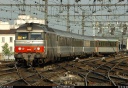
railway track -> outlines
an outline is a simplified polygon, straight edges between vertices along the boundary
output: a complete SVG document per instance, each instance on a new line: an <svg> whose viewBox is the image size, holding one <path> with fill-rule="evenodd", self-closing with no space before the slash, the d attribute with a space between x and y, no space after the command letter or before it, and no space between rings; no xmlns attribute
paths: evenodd
<svg viewBox="0 0 128 88"><path fill-rule="evenodd" d="M92 58L76 60L71 61L61 62L43 67L43 68L34 67L30 66L30 68L25 68L17 67L15 62L15 66L10 68L11 67L1 70L0 76L0 80L4 81L2 82L0 82L0 85L7 86L59 86L64 85L69 86L83 86L102 85L112 86L114 82L117 85L126 85L126 83L124 83L128 80L126 78L128 74L127 73L127 64L126 62L124 66L124 60L119 57L118 58L108 57L103 62L102 57L92 57ZM126 72L124 75L121 71ZM118 73L118 77L114 75Z"/></svg>
<svg viewBox="0 0 128 88"><path fill-rule="evenodd" d="M77 82L76 82L72 80L70 80L70 83L65 85L79 85L80 82L81 82L83 87L84 86L86 85L86 75L92 68L93 70L93 67L91 68L85 66L88 64L88 61L84 60L83 61L75 62L70 62L66 63L68 62L57 64L56 65L61 68L66 70L68 74L69 75L73 75L82 80L76 80ZM92 62L93 64L93 61L100 61L102 60L96 58L95 60L93 59L94 60L90 61L90 64ZM100 79L102 81L106 79ZM102 75L100 74L96 73L99 75ZM74 83L74 84L71 83L75 82ZM78 81L79 83L77 83Z"/></svg>
<svg viewBox="0 0 128 88"><path fill-rule="evenodd" d="M64 82L64 83L61 82L60 84L59 83L58 81L59 86L60 85L62 85L67 84L69 83L65 83L68 82L67 80L70 79L69 76L66 76L65 77L66 72L67 74L67 72L69 69L68 70L64 69L63 70L59 68L61 67L56 68L51 70L49 69L45 71L35 70L35 72L39 72L38 75L38 76L35 76L36 75L31 73L34 71L29 72L24 70L25 69L22 69L15 67L17 69L15 70L16 74L20 77L18 78L17 79L13 81L9 81L8 83L2 84L8 86L15 85L15 86L19 85L20 82L20 86L27 85L25 86L30 85L30 86L35 85L39 85L40 81L41 83L43 82L38 80L38 83L37 80L35 81L37 82L31 82L32 79L29 78L34 76L36 77L35 79L39 78L37 77L40 76L41 80L42 78L42 75L46 77L44 77L43 78L45 78L45 80L49 81L47 80L51 79L50 82L53 78L54 80L53 76L59 76L59 74L63 74L64 76L64 79L66 77L66 81L65 80L63 80ZM79 78L81 82L83 81ZM61 80L58 80L61 81L62 81L62 78ZM31 68L34 69L36 68ZM11 72L13 73L12 70ZM22 72L22 76L21 74ZM27 75L28 74L30 75Z"/></svg>
<svg viewBox="0 0 128 88"><path fill-rule="evenodd" d="M90 64L91 62L88 64L88 60L86 63L86 60L81 62L81 64L80 62L78 66L78 63L75 63L75 66L74 63L70 62L72 63L69 62L65 64L64 63L58 66L60 67L66 70L68 71L66 72L70 71L69 72L74 74L75 76L76 74L79 75L81 77L82 77L83 80L85 80L83 84L84 85L88 86L88 83L90 86L92 82L95 81L96 83L100 83L101 85L101 81L103 83L107 83L105 84L111 86L112 84L111 85L111 80L108 78L107 73L114 65L115 67L114 63L118 63L116 61L120 60L122 58L118 58L116 59L114 58L113 60L109 60L106 62L99 61L101 64L97 63L99 64L94 64L95 61L98 61L96 58L96 60L92 60L92 64ZM91 66L88 68L84 68L82 67L87 65ZM89 77L88 74L91 74ZM90 77L89 78L89 79L86 78ZM98 72L96 71L99 70ZM74 85L76 84L71 84ZM83 64L84 62L84 66ZM93 63L93 67L92 65ZM89 83L90 81L90 85ZM102 70L104 71L101 71Z"/></svg>
<svg viewBox="0 0 128 88"><path fill-rule="evenodd" d="M41 83L40 87L42 84L42 86L47 85L48 85L52 86L50 85L54 86L52 85L56 86L59 85L55 83L48 79L44 76L42 76L34 67L28 68L30 69L20 68L15 65L15 67L17 75L19 78L16 79L12 81L7 82L2 84L4 86L13 86L11 85L16 86L39 86L39 83Z"/></svg>
<svg viewBox="0 0 128 88"><path fill-rule="evenodd" d="M112 68L116 67L117 64L121 63L119 62L121 61L125 61L121 59L123 58L119 58L114 60L113 60L100 65L92 70L91 70L86 74L86 78L91 79L89 80L94 81L94 79L98 80L97 79L99 80L99 84L100 86L101 82L108 82L108 84L116 86L114 83L114 81L112 81L109 75L109 72L112 71ZM112 77L115 78L119 79L119 76L118 78L116 77ZM122 79L119 80L125 80L126 82L126 80L122 78ZM87 82L86 81L86 86L88 86ZM116 66L115 64L116 63Z"/></svg>
<svg viewBox="0 0 128 88"><path fill-rule="evenodd" d="M108 72L108 77L111 81L114 86L121 86L121 83L126 86L128 81L128 69L126 68L128 65L123 63L124 62L128 62L128 58L123 58L123 59L119 61L119 62L115 64L116 65L112 67ZM121 65L125 66L125 67L121 69L117 69L117 67L123 66ZM121 75L120 76L120 71L118 70L121 70L121 74L123 72L127 72L125 73ZM125 68L125 69L124 70L124 68ZM125 74L125 75L124 76L124 74Z"/></svg>

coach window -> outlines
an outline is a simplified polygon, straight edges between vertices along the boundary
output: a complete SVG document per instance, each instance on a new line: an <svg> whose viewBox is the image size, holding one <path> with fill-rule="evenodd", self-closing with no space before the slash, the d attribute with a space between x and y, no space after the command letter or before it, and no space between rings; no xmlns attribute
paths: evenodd
<svg viewBox="0 0 128 88"><path fill-rule="evenodd" d="M117 46L117 42L115 42L115 46Z"/></svg>
<svg viewBox="0 0 128 88"><path fill-rule="evenodd" d="M40 40L44 39L42 34L40 33L31 33L30 35L30 39L33 40Z"/></svg>
<svg viewBox="0 0 128 88"><path fill-rule="evenodd" d="M90 47L93 47L93 41L90 41Z"/></svg>
<svg viewBox="0 0 128 88"><path fill-rule="evenodd" d="M101 47L103 47L103 41L101 41Z"/></svg>
<svg viewBox="0 0 128 88"><path fill-rule="evenodd" d="M106 41L104 41L104 48L106 45Z"/></svg>
<svg viewBox="0 0 128 88"><path fill-rule="evenodd" d="M110 42L110 47L112 47L112 42Z"/></svg>
<svg viewBox="0 0 128 88"><path fill-rule="evenodd" d="M90 45L90 41L89 40L85 40L84 42L84 46L87 47L91 46Z"/></svg>
<svg viewBox="0 0 128 88"><path fill-rule="evenodd" d="M116 46L116 42L114 42L114 48Z"/></svg>
<svg viewBox="0 0 128 88"><path fill-rule="evenodd" d="M59 36L57 34L57 41L59 41Z"/></svg>
<svg viewBox="0 0 128 88"><path fill-rule="evenodd" d="M19 32L18 35L18 40L28 40L28 33L24 32Z"/></svg>
<svg viewBox="0 0 128 88"><path fill-rule="evenodd" d="M109 44L107 40L106 42L106 46L107 48Z"/></svg>
<svg viewBox="0 0 128 88"><path fill-rule="evenodd" d="M100 47L101 40L100 42L99 40L99 45L98 46Z"/></svg>
<svg viewBox="0 0 128 88"><path fill-rule="evenodd" d="M113 42L110 42L110 47L113 47Z"/></svg>

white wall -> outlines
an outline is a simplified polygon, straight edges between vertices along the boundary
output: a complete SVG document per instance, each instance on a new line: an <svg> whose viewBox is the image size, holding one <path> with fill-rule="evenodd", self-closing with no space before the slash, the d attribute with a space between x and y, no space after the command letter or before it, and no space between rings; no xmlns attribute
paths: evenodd
<svg viewBox="0 0 128 88"><path fill-rule="evenodd" d="M10 26L9 22L4 22L0 21L0 30L10 30Z"/></svg>

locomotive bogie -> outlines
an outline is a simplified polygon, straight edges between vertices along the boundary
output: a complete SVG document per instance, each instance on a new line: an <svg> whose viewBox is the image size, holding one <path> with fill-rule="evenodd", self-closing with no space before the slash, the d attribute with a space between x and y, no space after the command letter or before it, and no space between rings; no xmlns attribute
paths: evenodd
<svg viewBox="0 0 128 88"><path fill-rule="evenodd" d="M15 54L15 58L18 59L25 59L27 61L33 61L34 59L38 59L43 58L43 55L40 53L17 53L19 54Z"/></svg>
<svg viewBox="0 0 128 88"><path fill-rule="evenodd" d="M42 64L44 63L44 59L45 57L43 56L46 56L41 53L17 53L19 54L15 54L15 58L18 63L23 63L25 65L31 65L29 64L35 65L37 62L39 64L43 63ZM35 63L35 62L36 62L36 63Z"/></svg>

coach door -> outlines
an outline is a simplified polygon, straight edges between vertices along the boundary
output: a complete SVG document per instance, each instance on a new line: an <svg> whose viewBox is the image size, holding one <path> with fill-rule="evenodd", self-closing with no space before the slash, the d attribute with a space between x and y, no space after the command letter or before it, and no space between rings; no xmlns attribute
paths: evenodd
<svg viewBox="0 0 128 88"><path fill-rule="evenodd" d="M95 42L95 51L98 52L99 52L98 47L99 49L99 41L97 39Z"/></svg>

